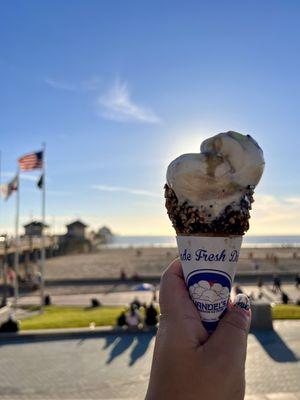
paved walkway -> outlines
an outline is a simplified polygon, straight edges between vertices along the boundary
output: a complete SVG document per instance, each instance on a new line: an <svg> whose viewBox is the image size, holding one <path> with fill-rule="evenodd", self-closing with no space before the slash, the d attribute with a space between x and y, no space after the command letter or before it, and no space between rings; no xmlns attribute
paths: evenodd
<svg viewBox="0 0 300 400"><path fill-rule="evenodd" d="M96 298L100 301L102 305L109 306L119 306L128 305L133 299L137 297L141 302L149 303L153 297L152 292L132 291L126 291L122 292L115 292L103 294L104 293L95 293L72 295L57 295L51 296L52 303L55 305L67 305L82 306L86 306L90 305L91 299ZM29 304L38 305L40 302L40 296L25 296L20 298L19 303L21 305Z"/></svg>
<svg viewBox="0 0 300 400"><path fill-rule="evenodd" d="M58 399L62 400L93 399L143 399L147 386L154 342L154 336L150 334L126 334L121 336L115 335L107 335L106 337L81 340L26 341L14 344L5 342L0 343L0 392L1 400L43 400ZM276 330L272 332L249 336L248 354L246 367L247 387L247 400L300 400L300 340L299 335L300 321L276 321L274 325Z"/></svg>
<svg viewBox="0 0 300 400"><path fill-rule="evenodd" d="M104 305L127 305L136 297L138 297L140 301L149 303L152 298L152 292L132 291L133 290L115 291L113 289L108 292L103 293L95 292L84 294L54 294L50 296L54 305L78 305L86 306L90 304L91 298L96 298ZM281 302L281 293L274 294L270 285L266 285L262 287L263 298L270 302ZM300 289L296 289L295 285L290 284L282 285L282 290L287 293L293 303L300 297ZM29 304L38 305L40 301L39 293L36 294L23 296L20 299L19 304ZM240 288L247 294L250 295L251 293L257 298L259 291L258 287L255 285L244 285Z"/></svg>

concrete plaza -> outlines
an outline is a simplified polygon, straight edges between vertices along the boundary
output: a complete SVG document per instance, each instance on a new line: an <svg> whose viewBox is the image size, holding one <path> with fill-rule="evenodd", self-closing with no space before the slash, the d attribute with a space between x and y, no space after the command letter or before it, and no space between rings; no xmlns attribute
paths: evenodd
<svg viewBox="0 0 300 400"><path fill-rule="evenodd" d="M99 399L140 399L144 398L148 380L154 341L154 335L147 333L137 334L107 335L100 338L32 341L32 340L10 342L3 339L0 345L0 396L2 400ZM300 321L275 321L275 331L249 335L248 355L246 368L247 384L247 400L291 400L300 399L300 340L299 335Z"/></svg>

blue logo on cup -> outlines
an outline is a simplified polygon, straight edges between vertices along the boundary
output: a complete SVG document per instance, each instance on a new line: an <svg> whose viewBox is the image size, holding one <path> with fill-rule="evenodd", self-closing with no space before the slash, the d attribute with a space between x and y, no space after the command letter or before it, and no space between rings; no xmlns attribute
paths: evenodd
<svg viewBox="0 0 300 400"><path fill-rule="evenodd" d="M192 272L187 278L187 285L191 297L201 315L202 321L208 331L213 331L216 327L219 319L223 312L226 310L231 288L231 277L225 273L226 272L209 270L198 270Z"/></svg>

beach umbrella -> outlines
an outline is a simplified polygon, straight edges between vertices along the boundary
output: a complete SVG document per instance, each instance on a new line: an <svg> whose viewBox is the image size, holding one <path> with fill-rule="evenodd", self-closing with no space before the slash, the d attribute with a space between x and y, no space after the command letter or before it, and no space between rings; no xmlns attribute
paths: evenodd
<svg viewBox="0 0 300 400"><path fill-rule="evenodd" d="M155 289L154 285L147 283L142 283L136 286L131 290L135 291L151 291L155 290Z"/></svg>

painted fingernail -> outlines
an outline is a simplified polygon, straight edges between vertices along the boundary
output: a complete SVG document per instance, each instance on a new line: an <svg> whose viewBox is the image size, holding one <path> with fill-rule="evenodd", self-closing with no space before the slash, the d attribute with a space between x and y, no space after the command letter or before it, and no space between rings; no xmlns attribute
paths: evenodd
<svg viewBox="0 0 300 400"><path fill-rule="evenodd" d="M247 295L243 294L238 294L234 299L233 304L234 306L239 307L245 310L249 310L250 308L250 301Z"/></svg>

